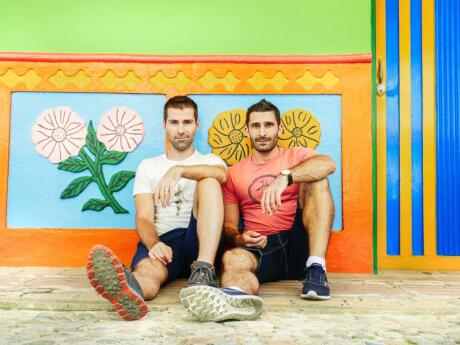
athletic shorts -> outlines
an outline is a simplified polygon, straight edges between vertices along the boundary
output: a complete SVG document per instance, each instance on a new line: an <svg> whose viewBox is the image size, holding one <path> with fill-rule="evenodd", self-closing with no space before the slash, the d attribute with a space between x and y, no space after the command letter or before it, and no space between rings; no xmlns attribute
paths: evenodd
<svg viewBox="0 0 460 345"><path fill-rule="evenodd" d="M302 210L297 208L295 219L291 229L267 236L267 244L264 249L244 247L258 257L258 265L256 274L260 283L282 280L291 279L299 280L305 278L305 272L306 262L309 256L308 237L302 222Z"/></svg>

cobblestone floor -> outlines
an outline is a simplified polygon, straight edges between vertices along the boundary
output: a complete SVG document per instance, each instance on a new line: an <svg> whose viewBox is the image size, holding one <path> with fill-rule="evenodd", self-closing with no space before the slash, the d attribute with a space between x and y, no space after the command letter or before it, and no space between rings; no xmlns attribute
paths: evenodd
<svg viewBox="0 0 460 345"><path fill-rule="evenodd" d="M87 281L83 269L25 268L0 268L0 344L224 344L460 344L460 272L451 273L441 272L436 273L387 271L377 275L329 274L333 297L330 301L312 302L301 300L298 296L300 286L298 282L286 281L264 285L261 294L265 301L264 313L258 321L211 323L199 323L190 318L179 302L178 293L186 281L178 281L165 288L155 300L149 302L149 313L144 319L132 322L121 321L110 304L95 293Z"/></svg>

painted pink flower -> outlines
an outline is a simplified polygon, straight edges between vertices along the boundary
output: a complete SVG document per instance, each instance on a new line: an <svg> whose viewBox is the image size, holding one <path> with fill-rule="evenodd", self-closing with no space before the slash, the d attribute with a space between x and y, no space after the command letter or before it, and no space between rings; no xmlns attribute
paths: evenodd
<svg viewBox="0 0 460 345"><path fill-rule="evenodd" d="M107 150L111 151L130 152L137 148L144 136L144 126L142 117L133 110L126 107L118 107L113 109L112 109L102 116L101 120L97 129L97 137L101 142L105 144Z"/></svg>
<svg viewBox="0 0 460 345"><path fill-rule="evenodd" d="M71 156L76 156L81 148L85 145L85 139L87 131L84 120L78 114L74 112L68 107L61 107L57 108L45 110L36 120L36 124L34 124L31 131L32 141L38 154L47 158L53 163L58 163L65 160Z"/></svg>

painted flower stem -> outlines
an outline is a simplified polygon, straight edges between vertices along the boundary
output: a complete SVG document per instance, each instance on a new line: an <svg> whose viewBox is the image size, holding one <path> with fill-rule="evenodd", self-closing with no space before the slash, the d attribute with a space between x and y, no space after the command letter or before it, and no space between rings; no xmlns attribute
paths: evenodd
<svg viewBox="0 0 460 345"><path fill-rule="evenodd" d="M97 156L96 157L96 162L94 162L84 149L81 149L79 155L87 166L93 177L94 182L96 182L101 192L105 199L113 209L115 213L128 213L128 211L121 206L113 195L109 189L104 176L102 168L102 163L101 165Z"/></svg>

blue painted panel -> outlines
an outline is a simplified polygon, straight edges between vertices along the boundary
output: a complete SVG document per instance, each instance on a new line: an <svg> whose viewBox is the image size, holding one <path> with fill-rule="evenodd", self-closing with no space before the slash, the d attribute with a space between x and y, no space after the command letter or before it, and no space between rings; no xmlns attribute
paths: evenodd
<svg viewBox="0 0 460 345"><path fill-rule="evenodd" d="M126 106L136 111L143 117L146 133L143 142L136 150L128 154L124 161L117 165L104 165L104 174L107 180L118 170L135 170L142 159L159 154L164 151L164 137L161 125L165 95L108 94L90 93L65 93L17 92L12 95L10 150L8 189L7 226L13 228L133 228L135 211L132 195L133 179L124 189L114 194L122 206L128 210L130 214L116 214L108 207L100 212L88 211L81 213L82 206L89 198L103 198L95 183L90 184L78 197L64 200L60 200L60 194L74 178L89 175L85 172L72 173L57 169L57 165L53 164L44 157L38 155L31 140L31 129L42 110L64 106L68 106L82 117L87 123L92 120L96 129L102 115L112 108L119 106Z"/></svg>
<svg viewBox="0 0 460 345"><path fill-rule="evenodd" d="M387 255L400 255L400 163L399 144L400 136L399 113L399 21L398 15L399 11L398 0L387 0L386 5L386 27L387 85L387 91L386 95L387 103L386 125L387 127L387 163L386 161L387 170Z"/></svg>
<svg viewBox="0 0 460 345"><path fill-rule="evenodd" d="M129 94L17 92L12 97L10 151L7 216L7 225L11 228L133 228L135 211L132 196L132 181L123 189L115 194L117 199L130 213L126 214L114 214L111 208L107 208L100 212L81 212L82 205L90 198L101 198L100 192L95 184L91 184L77 197L64 200L60 200L60 194L73 179L86 173L71 173L60 170L45 158L37 154L31 139L31 128L43 110L63 106L68 106L82 117L87 123L92 120L96 129L102 115L112 108L119 106L127 106L143 116L146 134L142 143L136 150L128 154L123 162L115 166L104 165L104 174L107 180L118 170L135 170L142 159L163 153L165 139L162 126L162 116L165 99L164 95ZM329 95L260 95L254 96L232 95L198 95L193 97L198 103L201 127L196 139L196 148L203 153L211 152L207 140L207 131L218 113L235 108L246 108L264 96L277 104L282 112L298 107L308 109L320 120L322 131L321 143L318 148L321 152L332 156L337 164L337 171L330 179L332 191L336 207L336 218L334 222L334 229L342 229L341 143L341 96Z"/></svg>
<svg viewBox="0 0 460 345"><path fill-rule="evenodd" d="M201 128L209 128L215 116L221 112L233 109L241 108L246 109L253 104L264 98L276 105L282 113L295 108L301 108L309 110L319 120L321 127L321 139L320 143L316 149L322 153L331 156L335 161L337 166L336 171L329 179L333 198L335 205L335 219L333 225L333 229L338 230L342 230L342 181L341 136L341 97L336 95L194 95L190 97L196 101L200 108ZM197 147L208 147L207 136L197 138Z"/></svg>
<svg viewBox="0 0 460 345"><path fill-rule="evenodd" d="M460 255L460 138L460 15L460 4L458 0L446 0L444 1L435 1L435 7L436 77L436 150L437 160L436 164L437 184L436 196L437 234L437 255L456 256Z"/></svg>
<svg viewBox="0 0 460 345"><path fill-rule="evenodd" d="M421 0L411 0L411 77L411 135L412 161L411 165L412 169L412 251L413 255L424 255L423 227L423 131L422 124L423 119L422 86L422 53Z"/></svg>

